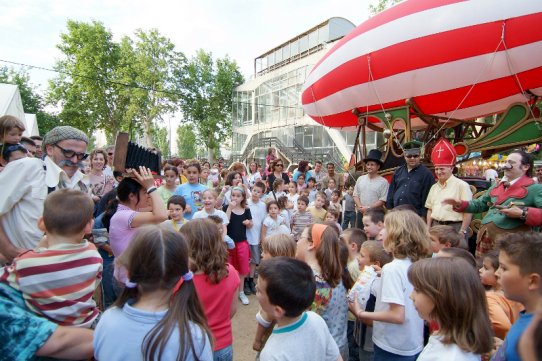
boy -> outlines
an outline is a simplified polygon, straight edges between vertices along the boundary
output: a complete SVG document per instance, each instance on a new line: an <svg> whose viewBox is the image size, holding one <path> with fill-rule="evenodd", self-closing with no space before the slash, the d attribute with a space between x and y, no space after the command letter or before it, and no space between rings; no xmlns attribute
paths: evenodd
<svg viewBox="0 0 542 361"><path fill-rule="evenodd" d="M344 230L350 227L354 227L356 219L355 204L353 197L353 191L354 191L353 187L349 187L345 194L343 198L344 202L344 218L342 224L343 231Z"/></svg>
<svg viewBox="0 0 542 361"><path fill-rule="evenodd" d="M95 246L84 239L84 235L92 232L94 203L89 196L77 190L61 189L49 194L45 201L43 216L38 221L38 227L47 234L38 245L37 249L24 252L14 259L12 264L4 268L0 281L8 284L21 292L29 309L63 326L91 327L99 315L99 311L92 297L95 289L99 284L102 272L102 259Z"/></svg>
<svg viewBox="0 0 542 361"><path fill-rule="evenodd" d="M318 222L320 223L324 222L326 213L326 210L324 206L326 204L327 200L325 193L321 192L318 192L315 200L313 206L309 206L307 210L311 213L314 220L314 222Z"/></svg>
<svg viewBox="0 0 542 361"><path fill-rule="evenodd" d="M433 255L437 254L442 248L459 247L461 242L461 238L460 234L454 227L447 225L437 225L430 228L429 232L431 240L431 246Z"/></svg>
<svg viewBox="0 0 542 361"><path fill-rule="evenodd" d="M264 183L258 180L251 189L251 197L247 203L251 213L253 225L251 228L247 228L247 240L250 250L250 271L249 276L245 278L244 287L244 291L246 295L256 294L256 286L254 282L255 271L260 262L261 255L260 242L262 224L267 214L266 209L266 204L260 199L263 197L266 187Z"/></svg>
<svg viewBox="0 0 542 361"><path fill-rule="evenodd" d="M186 207L186 202L184 197L177 195L173 195L168 199L167 204L168 214L170 219L163 222L166 225L172 227L175 231L179 231L179 229L187 222L184 218L184 214Z"/></svg>
<svg viewBox="0 0 542 361"><path fill-rule="evenodd" d="M370 209L364 214L362 219L364 227L364 230L369 240L375 240L379 233L384 227L384 217L385 215L383 209L374 208L376 209Z"/></svg>
<svg viewBox="0 0 542 361"><path fill-rule="evenodd" d="M504 341L491 360L497 361L504 360L520 360L518 352L518 344L520 337L532 320L537 305L541 297L540 293L542 286L542 234L531 232L508 234L499 240L499 266L496 275L506 298L519 302L525 307L525 311L520 312L519 318L511 327Z"/></svg>
<svg viewBox="0 0 542 361"><path fill-rule="evenodd" d="M28 157L28 151L23 145L19 144L5 144L7 145L3 145L3 149L2 156L6 163L12 162L19 159Z"/></svg>
<svg viewBox="0 0 542 361"><path fill-rule="evenodd" d="M301 234L305 228L313 223L313 218L311 213L307 211L309 201L308 197L301 195L297 200L297 210L293 214L291 221L291 228L294 239L297 242Z"/></svg>
<svg viewBox="0 0 542 361"><path fill-rule="evenodd" d="M315 178L311 177L307 180L307 186L306 190L308 190L309 194L308 193L309 203L315 202L314 201L316 200L316 196L318 192L318 191L316 188L316 182Z"/></svg>
<svg viewBox="0 0 542 361"><path fill-rule="evenodd" d="M307 264L301 261L285 257L277 257L262 262L259 269L258 288L257 298L263 311L270 315L276 320L277 326L267 341L260 355L260 361L275 360L309 361L316 360L334 361L341 360L338 348L330 333L324 320L314 312L304 311L313 303L316 287L313 272ZM300 347L300 345L310 345L310 347Z"/></svg>

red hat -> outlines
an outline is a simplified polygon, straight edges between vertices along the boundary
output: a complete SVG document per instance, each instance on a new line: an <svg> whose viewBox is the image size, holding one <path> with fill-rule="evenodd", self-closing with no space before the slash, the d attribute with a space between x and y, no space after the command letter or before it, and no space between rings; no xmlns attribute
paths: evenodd
<svg viewBox="0 0 542 361"><path fill-rule="evenodd" d="M454 166L456 161L457 152L453 146L449 141L442 137L434 146L431 155L431 159L432 163L436 166Z"/></svg>

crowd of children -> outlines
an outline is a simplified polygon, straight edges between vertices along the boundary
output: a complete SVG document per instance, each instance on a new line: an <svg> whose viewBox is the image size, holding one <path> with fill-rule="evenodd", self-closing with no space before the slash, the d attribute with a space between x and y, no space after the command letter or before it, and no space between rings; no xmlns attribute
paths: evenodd
<svg viewBox="0 0 542 361"><path fill-rule="evenodd" d="M540 351L540 328L527 329L542 306L542 236L538 233L516 233L500 240L498 251L488 253L479 263L464 248L464 238L450 226L440 225L429 229L423 219L405 206L390 210L370 209L363 216L364 230L353 227L355 216L351 187L343 193L331 178L325 190L317 190L316 179L299 174L295 183L285 184L281 178L266 186L255 163L248 178L241 170L226 173L224 185L209 178L212 170L192 161L181 171L169 164L164 169L164 181L158 188L150 171L142 167L117 184L114 197L100 218L108 232L108 245L114 258L114 275L102 268L102 259L95 246L84 238L92 230L94 205L90 197L78 191L60 190L48 195L40 225L47 234L36 250L25 251L0 271L0 311L5 312L5 285L20 292L26 308L56 324L93 329L93 354L97 360L233 360L233 336L231 319L237 311L237 300L249 305L248 295L255 294L261 309L255 316L253 347L260 360L478 360L491 357L495 360L517 360ZM114 293L115 303L101 314L93 298L94 290L104 277L115 286L102 292ZM68 204L80 204L76 210ZM177 185L183 175L186 181Z"/></svg>

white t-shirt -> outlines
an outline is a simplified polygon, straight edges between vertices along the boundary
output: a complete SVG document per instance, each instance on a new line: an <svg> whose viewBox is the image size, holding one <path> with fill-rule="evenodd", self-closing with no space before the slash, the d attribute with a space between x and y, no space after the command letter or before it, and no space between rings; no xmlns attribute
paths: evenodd
<svg viewBox="0 0 542 361"><path fill-rule="evenodd" d="M384 322L374 321L373 326L373 342L382 349L391 353L403 356L412 356L417 354L423 350L423 321L419 316L414 306L413 302L409 297L413 290L413 285L408 281L407 274L408 269L412 263L410 259L405 259L396 259L382 267L381 282L381 288L377 296L375 308L375 312L382 311L388 311L390 303L401 305L405 307L405 321L401 324L395 324Z"/></svg>
<svg viewBox="0 0 542 361"><path fill-rule="evenodd" d="M249 245L258 245L260 240L262 224L267 215L266 204L262 201L255 203L250 199L247 201L252 217L253 226L251 228L247 228L246 235L247 233L247 241Z"/></svg>
<svg viewBox="0 0 542 361"><path fill-rule="evenodd" d="M339 350L334 340L331 335L325 322L320 316L313 312L307 311L302 315L300 319L292 324L282 327L276 327L266 343L260 355L260 361L302 361L307 360L336 361L339 356Z"/></svg>
<svg viewBox="0 0 542 361"><path fill-rule="evenodd" d="M440 341L440 337L438 335L434 336L430 336L427 344L417 359L417 361L438 361L443 360L466 361L481 361L481 356L473 353L467 352L461 349L455 344L444 344Z"/></svg>
<svg viewBox="0 0 542 361"><path fill-rule="evenodd" d="M496 170L492 168L488 168L484 173L484 174L486 181L495 181L496 178L498 178L498 174Z"/></svg>
<svg viewBox="0 0 542 361"><path fill-rule="evenodd" d="M266 216L264 220L263 225L267 226L265 237L268 237L272 235L283 234L290 234L290 229L286 226L284 218L280 215L278 215L276 219L277 220L272 219L270 216Z"/></svg>
<svg viewBox="0 0 542 361"><path fill-rule="evenodd" d="M215 209L214 208L212 213L209 213L204 209L201 210L196 212L193 217L192 219L199 219L208 218L208 216L212 215L219 216L222 220L224 225L228 225L229 224L229 220L225 212Z"/></svg>

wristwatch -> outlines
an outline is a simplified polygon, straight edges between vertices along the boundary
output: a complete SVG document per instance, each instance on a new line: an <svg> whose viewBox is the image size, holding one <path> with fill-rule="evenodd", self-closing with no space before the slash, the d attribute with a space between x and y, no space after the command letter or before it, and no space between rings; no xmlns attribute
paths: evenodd
<svg viewBox="0 0 542 361"><path fill-rule="evenodd" d="M522 209L522 213L520 217L521 220L526 220L527 218L528 213L528 209L527 207L523 207Z"/></svg>

